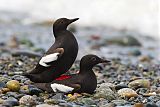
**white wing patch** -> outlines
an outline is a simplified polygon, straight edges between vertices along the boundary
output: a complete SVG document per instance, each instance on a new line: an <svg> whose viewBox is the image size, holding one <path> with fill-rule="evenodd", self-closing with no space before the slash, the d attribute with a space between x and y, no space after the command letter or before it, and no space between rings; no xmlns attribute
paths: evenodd
<svg viewBox="0 0 160 107"><path fill-rule="evenodd" d="M52 88L54 92L60 91L61 92L67 93L73 91L74 88L60 84L54 83L52 85L51 83L51 88Z"/></svg>
<svg viewBox="0 0 160 107"><path fill-rule="evenodd" d="M49 67L50 65L45 64L53 61L54 61L58 59L58 54L61 54L59 53L53 53L55 54L50 54L43 57L41 59L39 62L39 64L45 67Z"/></svg>

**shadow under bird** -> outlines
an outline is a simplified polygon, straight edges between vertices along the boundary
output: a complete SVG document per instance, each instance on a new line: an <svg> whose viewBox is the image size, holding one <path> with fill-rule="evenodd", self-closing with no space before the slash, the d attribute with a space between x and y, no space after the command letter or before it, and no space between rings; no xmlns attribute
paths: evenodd
<svg viewBox="0 0 160 107"><path fill-rule="evenodd" d="M39 88L45 91L50 92L55 92L72 93L86 93L93 94L97 86L97 80L96 76L93 71L92 69L96 64L101 63L109 63L110 61L102 59L95 55L90 54L83 57L82 58L80 62L80 69L79 73L70 75L63 75L49 83L35 83L34 85Z"/></svg>
<svg viewBox="0 0 160 107"><path fill-rule="evenodd" d="M76 39L73 34L69 31L67 30L67 26L73 22L74 22L80 18L70 19L65 18L61 18L57 20L56 20L54 24L53 25L53 31L55 39L55 42L49 49L42 57L39 61L35 68L31 71L32 72L22 74L27 77L32 81L38 83L45 83L53 81L55 79L69 70L75 60L77 56L78 50L78 44Z"/></svg>

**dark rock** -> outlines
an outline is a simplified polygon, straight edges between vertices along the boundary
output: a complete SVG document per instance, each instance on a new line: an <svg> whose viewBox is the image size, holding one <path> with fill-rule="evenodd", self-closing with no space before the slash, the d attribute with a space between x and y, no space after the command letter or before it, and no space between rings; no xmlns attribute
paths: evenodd
<svg viewBox="0 0 160 107"><path fill-rule="evenodd" d="M43 92L42 90L32 85L30 85L28 86L29 94L34 95L38 95Z"/></svg>
<svg viewBox="0 0 160 107"><path fill-rule="evenodd" d="M16 106L20 105L19 104L18 100L12 97L8 98L5 102L4 100L3 106L11 107Z"/></svg>
<svg viewBox="0 0 160 107"><path fill-rule="evenodd" d="M0 46L5 46L6 44L4 42L0 42Z"/></svg>
<svg viewBox="0 0 160 107"><path fill-rule="evenodd" d="M19 98L23 96L24 95L17 92L8 92L5 94L9 97Z"/></svg>
<svg viewBox="0 0 160 107"><path fill-rule="evenodd" d="M156 104L152 103L148 103L147 102L146 107L158 107Z"/></svg>
<svg viewBox="0 0 160 107"><path fill-rule="evenodd" d="M142 95L147 92L148 89L146 88L138 88L136 91L137 93Z"/></svg>
<svg viewBox="0 0 160 107"><path fill-rule="evenodd" d="M29 47L33 47L34 45L30 40L26 39L22 39L21 41L20 39L20 44L21 44L25 45Z"/></svg>
<svg viewBox="0 0 160 107"><path fill-rule="evenodd" d="M140 56L141 55L141 51L138 49L134 49L130 51L129 54L135 56Z"/></svg>
<svg viewBox="0 0 160 107"><path fill-rule="evenodd" d="M63 93L55 93L57 94L53 96L52 99L63 99L65 97Z"/></svg>
<svg viewBox="0 0 160 107"><path fill-rule="evenodd" d="M131 36L118 36L120 37L110 38L112 39L107 39L106 42L108 44L115 44L123 46L141 46L141 44L135 37Z"/></svg>
<svg viewBox="0 0 160 107"><path fill-rule="evenodd" d="M7 85L3 82L0 82L0 89L7 87L5 86Z"/></svg>
<svg viewBox="0 0 160 107"><path fill-rule="evenodd" d="M160 96L152 96L148 97L148 101L149 99L151 103L152 102L154 101L155 102L160 101Z"/></svg>
<svg viewBox="0 0 160 107"><path fill-rule="evenodd" d="M24 51L16 50L17 51L13 51L12 54L11 52L12 56L17 57L23 55L23 56L34 57L41 57L42 55L35 52L28 51Z"/></svg>
<svg viewBox="0 0 160 107"><path fill-rule="evenodd" d="M124 88L128 88L128 86L124 84L119 84L115 86L115 89L118 90Z"/></svg>

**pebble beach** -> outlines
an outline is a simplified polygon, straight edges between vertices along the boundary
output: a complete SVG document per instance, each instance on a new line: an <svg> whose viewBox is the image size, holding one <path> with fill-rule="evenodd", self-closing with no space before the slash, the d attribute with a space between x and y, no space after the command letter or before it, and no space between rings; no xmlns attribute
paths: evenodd
<svg viewBox="0 0 160 107"><path fill-rule="evenodd" d="M111 60L111 65L101 64L96 65L93 69L97 77L98 83L97 89L96 89L94 94L81 93L81 94L76 93L72 94L54 93L48 93L39 89L33 85L31 81L27 78L21 75L24 72L28 72L32 70L37 63L39 59L48 48L54 41L52 33L52 21L47 21L40 23L34 23L25 25L20 22L13 20L14 21L9 23L1 22L0 28L0 36L3 37L0 41L0 56L1 54L0 63L0 106L5 107L73 107L160 107L160 68L159 49L158 40L149 36L140 34L138 32L130 31L126 29L118 29L107 27L102 26L96 27L81 27L74 25L70 26L69 30L73 32L78 40L79 46L79 51L78 56L75 62L67 73L68 74L72 74L76 73L79 69L79 61L81 58L83 56L90 53L95 54L106 59Z"/></svg>

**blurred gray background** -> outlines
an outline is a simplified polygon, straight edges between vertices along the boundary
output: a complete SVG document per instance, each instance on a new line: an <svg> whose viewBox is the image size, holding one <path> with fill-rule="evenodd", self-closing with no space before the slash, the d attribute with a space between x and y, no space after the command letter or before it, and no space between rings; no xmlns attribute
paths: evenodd
<svg viewBox="0 0 160 107"><path fill-rule="evenodd" d="M4 12L11 12L12 14L13 15L9 17L12 18L19 17L18 14L22 14L24 15L20 15L24 23L30 23L36 21L41 21L45 20L56 19L60 17L71 17L69 18L79 17L80 19L77 23L78 25L85 26L94 26L99 25L110 26L115 28L122 29L123 28L140 32L140 33L156 37L158 37L158 0L78 0L80 1L74 0L21 0L0 0L0 11L4 13L0 16L1 19L9 20L10 19L5 16ZM15 17L13 14L16 14Z"/></svg>

